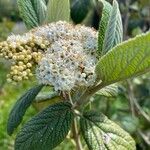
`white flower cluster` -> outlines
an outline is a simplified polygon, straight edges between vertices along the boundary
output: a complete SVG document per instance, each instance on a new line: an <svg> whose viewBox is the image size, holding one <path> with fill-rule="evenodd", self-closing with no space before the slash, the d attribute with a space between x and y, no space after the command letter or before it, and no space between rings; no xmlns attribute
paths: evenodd
<svg viewBox="0 0 150 150"><path fill-rule="evenodd" d="M95 65L97 61L96 55L97 43L97 33L94 29L87 27L79 25L75 26L66 22L61 21L53 23L40 27L34 29L23 35L13 35L9 36L7 40L0 43L0 56L4 57L13 61L13 65L10 70L10 74L8 74L8 81L13 82L17 82L26 79L34 74L32 72L36 64L37 65L36 70L36 76L39 82L43 84L49 85L53 85L56 90L65 91L69 91L79 86L87 87L93 85L96 77L94 72L95 68Z"/></svg>
<svg viewBox="0 0 150 150"><path fill-rule="evenodd" d="M93 51L95 52L97 45L97 32L92 28L87 27L79 25L74 26L74 25L68 23L66 22L60 21L58 22L49 24L45 26L37 28L36 29L31 31L36 36L43 37L47 39L51 43L53 43L61 39L68 40L72 39L73 40L80 41L80 43L82 43L83 48L86 49L91 52Z"/></svg>
<svg viewBox="0 0 150 150"><path fill-rule="evenodd" d="M32 31L37 36L43 36L51 43L45 54L39 63L36 71L36 75L40 83L42 83L48 85L53 85L55 89L55 90L68 91L79 86L85 86L87 87L93 85L95 81L96 77L94 73L95 67L95 65L97 61L96 55L97 41L97 32L90 28L83 26L74 26L70 24L65 22L59 21L60 22L50 24Z"/></svg>

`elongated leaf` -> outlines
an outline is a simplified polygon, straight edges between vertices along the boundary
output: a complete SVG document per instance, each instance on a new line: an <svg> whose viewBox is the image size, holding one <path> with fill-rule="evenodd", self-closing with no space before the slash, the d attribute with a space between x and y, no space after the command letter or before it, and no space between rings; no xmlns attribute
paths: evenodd
<svg viewBox="0 0 150 150"><path fill-rule="evenodd" d="M132 39L122 43L115 47L109 52L100 59L96 67L96 71L98 80L102 80L102 84L104 85L108 85L131 77L139 75L146 72L150 70L150 33L146 33L148 34L143 34Z"/></svg>
<svg viewBox="0 0 150 150"><path fill-rule="evenodd" d="M112 12L112 8L111 4L104 0L99 0L103 5L102 16L100 22L99 28L98 41L98 52L100 55L103 49L103 43L105 38L105 34L108 27L108 22Z"/></svg>
<svg viewBox="0 0 150 150"><path fill-rule="evenodd" d="M87 15L89 11L92 6L92 4L91 0L71 0L71 17L75 23L80 23L84 20Z"/></svg>
<svg viewBox="0 0 150 150"><path fill-rule="evenodd" d="M119 89L117 85L116 84L112 84L112 85L107 86L103 88L97 92L95 93L98 95L109 97L113 97L118 95L119 91Z"/></svg>
<svg viewBox="0 0 150 150"><path fill-rule="evenodd" d="M121 17L118 4L116 0L114 0L113 5L113 6L107 27L107 29L105 35L104 43L103 44L102 55L106 54L109 50L110 50L116 45L121 42L122 42L123 34L123 29Z"/></svg>
<svg viewBox="0 0 150 150"><path fill-rule="evenodd" d="M50 106L48 107L44 110L31 119L23 128L19 134L17 136L15 143L15 150L51 150L64 140L64 139L67 135L70 129L73 118L73 114L71 111L71 106L69 103L65 103L61 102Z"/></svg>
<svg viewBox="0 0 150 150"><path fill-rule="evenodd" d="M89 113L85 113L83 117L82 117L80 121L81 131L86 142L88 146L89 150L134 150L136 149L134 140L133 140L131 136L116 124L110 120L105 116L102 114L95 112L87 112Z"/></svg>
<svg viewBox="0 0 150 150"><path fill-rule="evenodd" d="M23 95L16 103L10 113L9 116L7 127L7 131L10 136L13 133L14 129L18 127L18 126L21 122L24 115L27 109L31 104L32 102L38 94L42 88L44 86L42 85L38 86L37 86L33 88L32 88Z"/></svg>
<svg viewBox="0 0 150 150"><path fill-rule="evenodd" d="M45 19L46 15L47 8L46 5L45 0L17 0L18 2L18 6L21 16L25 23L28 29L30 29L34 27L38 27L37 26L42 24Z"/></svg>
<svg viewBox="0 0 150 150"><path fill-rule="evenodd" d="M36 13L36 15L38 19L38 24L41 25L43 24L46 18L47 10L47 8L45 0L31 0Z"/></svg>
<svg viewBox="0 0 150 150"><path fill-rule="evenodd" d="M69 0L49 0L48 7L47 21L48 23L55 22L59 21L60 20L69 22L70 16L70 4Z"/></svg>

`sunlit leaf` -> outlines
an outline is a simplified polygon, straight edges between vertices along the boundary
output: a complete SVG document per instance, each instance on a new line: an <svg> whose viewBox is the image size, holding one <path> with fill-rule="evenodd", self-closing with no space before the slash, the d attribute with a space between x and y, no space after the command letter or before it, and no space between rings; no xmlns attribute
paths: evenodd
<svg viewBox="0 0 150 150"><path fill-rule="evenodd" d="M115 47L105 55L102 57L101 58L97 64L96 68L96 72L98 80L102 80L102 84L106 86L107 85L135 76L142 74L146 72L150 71L150 33L146 33L124 42L120 44Z"/></svg>
<svg viewBox="0 0 150 150"><path fill-rule="evenodd" d="M119 91L119 89L118 85L114 84L107 86L103 88L97 92L95 93L98 95L109 97L113 97L118 95Z"/></svg>
<svg viewBox="0 0 150 150"><path fill-rule="evenodd" d="M60 21L60 20L69 22L70 16L70 1L68 0L49 0L48 4L47 19L46 19L48 23Z"/></svg>
<svg viewBox="0 0 150 150"><path fill-rule="evenodd" d="M105 115L95 112L87 112L89 113L85 113L83 117L80 120L81 131L84 138L88 146L89 150L134 150L136 149L135 144L135 142L129 134L112 121L108 119Z"/></svg>

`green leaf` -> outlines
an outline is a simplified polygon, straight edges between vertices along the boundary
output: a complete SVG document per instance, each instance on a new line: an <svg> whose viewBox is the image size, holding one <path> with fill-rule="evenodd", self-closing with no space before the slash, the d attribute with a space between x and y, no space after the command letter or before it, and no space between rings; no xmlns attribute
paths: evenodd
<svg viewBox="0 0 150 150"><path fill-rule="evenodd" d="M36 97L36 98L34 102L39 103L46 101L53 100L55 98L59 97L59 96L58 92L45 92L40 94Z"/></svg>
<svg viewBox="0 0 150 150"><path fill-rule="evenodd" d="M119 92L119 88L118 85L114 84L107 86L103 88L97 92L95 93L98 95L109 97L113 97L117 96Z"/></svg>
<svg viewBox="0 0 150 150"><path fill-rule="evenodd" d="M92 6L92 4L91 0L71 0L71 17L75 23L81 23L86 17L89 11Z"/></svg>
<svg viewBox="0 0 150 150"><path fill-rule="evenodd" d="M44 22L46 15L47 9L46 5L45 0L18 0L17 3L18 1L18 6L20 13L20 14L26 25L28 29L30 29L34 27L37 27L38 25L42 25L43 21Z"/></svg>
<svg viewBox="0 0 150 150"><path fill-rule="evenodd" d="M27 109L31 104L32 102L38 94L42 88L43 86L44 85L39 85L37 86L33 88L32 88L23 95L16 103L12 109L9 115L9 117L7 127L7 131L10 136L13 133L14 129L18 127L19 123L20 124Z"/></svg>
<svg viewBox="0 0 150 150"><path fill-rule="evenodd" d="M51 150L55 147L62 142L67 135L70 129L73 118L73 114L71 111L71 105L68 103L61 102L50 106L45 109L41 112L39 113L35 116L28 122L26 124L21 131L17 136L15 143L15 150Z"/></svg>
<svg viewBox="0 0 150 150"><path fill-rule="evenodd" d="M100 55L103 49L103 43L105 38L105 34L108 27L108 22L111 15L112 10L112 6L107 1L103 0L99 0L103 5L102 15L99 27L98 40L98 52Z"/></svg>
<svg viewBox="0 0 150 150"><path fill-rule="evenodd" d="M55 22L60 21L60 20L69 22L70 16L70 4L69 0L49 0L48 6L48 10L47 19L46 18L47 22L48 23Z"/></svg>
<svg viewBox="0 0 150 150"><path fill-rule="evenodd" d="M142 74L148 71L150 71L150 33L146 33L124 42L120 44L115 47L105 55L102 57L101 58L97 64L96 68L97 80L101 80L103 85L107 86L107 85L135 76Z"/></svg>
<svg viewBox="0 0 150 150"><path fill-rule="evenodd" d="M123 28L122 24L121 15L119 9L118 2L115 0L113 1L113 5L110 18L109 19L107 27L105 34L104 42L103 44L102 55L106 54L109 50L110 50L116 45L122 42L123 36Z"/></svg>
<svg viewBox="0 0 150 150"><path fill-rule="evenodd" d="M80 120L81 131L84 138L88 146L89 150L98 150L102 149L107 150L134 150L136 149L135 144L135 142L130 135L116 124L110 120L104 115L100 113L94 112L86 112Z"/></svg>
<svg viewBox="0 0 150 150"><path fill-rule="evenodd" d="M46 18L47 12L47 8L45 0L31 0L34 2L32 2L37 16L38 20L38 24L41 25L43 24Z"/></svg>

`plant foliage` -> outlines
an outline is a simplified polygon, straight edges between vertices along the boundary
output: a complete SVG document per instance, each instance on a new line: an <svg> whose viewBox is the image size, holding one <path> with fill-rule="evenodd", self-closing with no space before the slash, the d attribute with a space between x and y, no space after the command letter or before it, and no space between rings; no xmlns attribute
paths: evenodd
<svg viewBox="0 0 150 150"><path fill-rule="evenodd" d="M105 34L107 29L110 16L111 16L112 8L111 4L104 0L99 0L103 5L102 15L99 28L98 43L98 52L101 53L103 49L104 40L105 38Z"/></svg>
<svg viewBox="0 0 150 150"><path fill-rule="evenodd" d="M94 112L89 112L84 114L80 121L81 129L83 136L87 144L89 149L92 150L105 149L114 150L118 149L119 150L135 150L135 143L133 139L131 138L129 134L122 129L116 124L108 119L107 117L102 114Z"/></svg>
<svg viewBox="0 0 150 150"><path fill-rule="evenodd" d="M12 109L9 116L7 127L7 131L10 136L13 132L16 127L17 129L17 127L20 123L21 122L24 115L27 109L31 104L32 102L38 94L42 88L44 86L42 85L38 86L37 86L33 88L32 88L28 91L22 96L21 96Z"/></svg>
<svg viewBox="0 0 150 150"><path fill-rule="evenodd" d="M70 130L71 130L70 138L71 136L76 143L78 150L82 149L79 129L89 149L90 150L97 150L102 149L107 150L136 150L135 142L129 134L118 125L109 119L103 114L99 112L91 111L91 108L86 106L92 99L94 94L99 95L99 101L101 97L100 96L113 97L116 99L119 92L118 85L114 83L143 74L146 72L150 71L150 32L138 36L132 39L122 42L123 38L123 28L121 16L117 0L113 0L112 6L108 1L100 0L95 1L89 0L22 0L18 0L18 6L22 18L29 29L48 23L56 22L61 20L69 22L72 17L75 23L81 23L88 14L91 8L96 10L98 12L96 5L100 3L103 4L101 22L100 20L98 35L98 44L93 46L98 47L97 51L99 59L95 67L95 72L94 81L96 76L96 83L95 81L92 86L83 87L83 84L76 86L68 91L63 90L55 91L51 90L51 93L38 95L38 94L42 89L44 85L39 85L30 89L17 101L10 113L7 126L7 131L10 136L21 122L28 108L33 102L37 105L40 103L45 103L42 108L42 111L38 113L28 121L17 135L15 143L15 150L51 150L53 149L64 140ZM127 131L127 127L134 125L133 117L129 117L122 121ZM136 103L137 109L149 122L149 117L147 117L145 112L141 111L140 106ZM90 77L86 75L82 66L78 66L87 82ZM135 99L132 93L128 96L134 103ZM7 52L7 48L4 48L5 44L4 42L1 47L2 50ZM40 56L45 55L44 50L50 48L46 46ZM132 92L133 87L129 84L129 93ZM44 78L45 69L40 72ZM71 57L68 55L62 55L62 58L67 57ZM79 56L73 53L73 56L78 58ZM40 45L41 47L45 47L45 43ZM55 61L52 65L55 70ZM137 129L131 127L133 132ZM59 103L53 100L59 99ZM65 80L66 74L61 81ZM68 35L68 37L64 40L70 40ZM85 109L90 111L84 113ZM34 50L39 49L38 45ZM97 104L97 108L102 107ZM87 35L83 33L83 35L89 37ZM69 50L65 46L65 50ZM52 100L51 104L48 100ZM132 120L129 124L128 120Z"/></svg>
<svg viewBox="0 0 150 150"><path fill-rule="evenodd" d="M95 93L98 95L109 97L113 97L118 95L119 91L119 89L118 85L114 84L107 86L103 88L97 92Z"/></svg>
<svg viewBox="0 0 150 150"><path fill-rule="evenodd" d="M99 29L99 36L98 51L102 53L102 55L106 54L112 48L119 43L122 42L123 34L123 29L121 17L118 4L116 0L114 0L113 5L112 7L108 2L107 2L103 0L101 1L103 4L103 8L102 17Z"/></svg>
<svg viewBox="0 0 150 150"><path fill-rule="evenodd" d="M88 14L89 10L92 8L92 4L91 0L71 0L71 17L74 21L75 23L79 23L81 22L85 19Z"/></svg>
<svg viewBox="0 0 150 150"><path fill-rule="evenodd" d="M30 29L34 27L37 27L38 25L42 25L43 21L45 20L47 9L46 5L45 0L18 0L18 6L20 13L20 14L26 25L28 29Z"/></svg>
<svg viewBox="0 0 150 150"><path fill-rule="evenodd" d="M73 120L73 114L71 111L71 106L69 103L65 103L61 102L62 103L59 103L49 106L41 112L35 116L28 122L26 124L21 131L17 136L15 144L15 149L18 150L50 150L57 146L58 144L62 142L67 135L70 129L72 120Z"/></svg>
<svg viewBox="0 0 150 150"><path fill-rule="evenodd" d="M55 22L60 20L69 22L70 18L70 1L68 0L61 0L63 1L57 0L49 0L48 6L47 21L48 23Z"/></svg>
<svg viewBox="0 0 150 150"><path fill-rule="evenodd" d="M131 77L139 75L145 72L150 70L150 43L149 45L150 37L150 33L146 33L136 37L130 40L123 42L115 47L100 59L96 67L96 71L98 78L102 80L102 84L106 86L107 85L123 80L127 79Z"/></svg>

